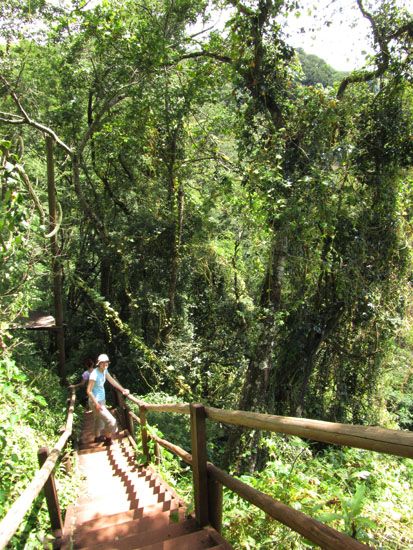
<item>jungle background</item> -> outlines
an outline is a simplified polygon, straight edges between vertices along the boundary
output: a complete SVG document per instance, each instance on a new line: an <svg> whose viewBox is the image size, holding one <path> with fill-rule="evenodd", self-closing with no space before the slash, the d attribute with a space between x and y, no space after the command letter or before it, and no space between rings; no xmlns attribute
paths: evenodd
<svg viewBox="0 0 413 550"><path fill-rule="evenodd" d="M211 406L411 430L413 426L412 245L413 171L412 16L395 1L354 1L360 17L369 22L373 52L362 69L348 73L336 71L321 59L290 47L280 17L299 17L302 3L289 0L141 0L117 0L56 2L5 0L0 7L0 304L0 465L2 472L0 515L4 514L35 471L37 446L52 441L65 416L66 384L80 380L84 360L105 351L111 357L111 370L132 393L154 400L202 402ZM410 548L413 542L412 462L366 452L313 446L300 440L221 428L211 436L210 457L256 487L374 546L386 548ZM224 531L236 548L303 548L311 545L226 493ZM30 311L54 312L52 270L61 282L66 354L66 365L59 364L55 335L17 328ZM16 548L41 548L48 529L44 503L41 498L13 542ZM50 227L45 137L53 142L58 226ZM178 421L152 420L167 438L187 446L187 431ZM227 20L222 30L194 31L194 24L208 21L216 9L225 9ZM188 492L188 474L166 455L165 472ZM70 501L76 483L62 466L58 479L64 500Z"/></svg>

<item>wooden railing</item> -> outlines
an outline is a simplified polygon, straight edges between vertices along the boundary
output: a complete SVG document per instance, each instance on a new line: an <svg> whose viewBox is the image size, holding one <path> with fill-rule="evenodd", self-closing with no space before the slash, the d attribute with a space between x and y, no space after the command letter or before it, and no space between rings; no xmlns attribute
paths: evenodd
<svg viewBox="0 0 413 550"><path fill-rule="evenodd" d="M45 494L48 509L50 517L53 534L58 539L62 536L63 526L61 514L55 486L53 472L59 457L72 433L74 405L75 401L75 391L73 390L70 398L66 423L64 431L53 449L49 452L47 448L43 447L38 450L38 457L40 468L34 478L20 496L13 504L6 515L0 523L0 549L4 548L16 532L24 517L32 506L34 501L43 489Z"/></svg>
<svg viewBox="0 0 413 550"><path fill-rule="evenodd" d="M231 411L218 409L197 404L149 404L129 394L128 398L139 407L139 415L134 414L127 405L123 396L117 391L118 399L125 425L134 439L135 437L134 422L140 425L143 453L149 463L151 459L147 441L152 440L155 445L155 456L158 461L160 446L166 448L192 467L194 490L195 516L198 523L202 526L209 524L220 532L222 523L222 486L226 487L262 510L267 514L321 547L330 550L348 550L365 549L367 546L293 508L286 505L234 478L207 460L206 443L206 419L217 422L273 432L294 435L322 442L361 448L403 457L413 458L413 433L403 431L335 423L291 417L287 417L240 411ZM183 414L191 417L191 436L192 454L168 441L148 432L146 418L147 411Z"/></svg>
<svg viewBox="0 0 413 550"><path fill-rule="evenodd" d="M413 458L413 433L376 427L357 426L290 417L286 417L241 411L228 411L196 404L149 404L130 395L126 398L139 406L139 416L130 410L122 393L116 392L122 422L135 441L135 422L140 425L142 448L146 461L150 462L149 440L153 440L155 459L159 461L159 446L166 448L192 467L194 490L195 516L201 527L210 524L220 532L222 524L222 487L226 487L256 506L272 517L321 547L330 550L362 549L367 547L349 536L339 532L251 487L223 471L207 460L206 441L206 419L216 422L273 432L294 435L322 442L361 448L403 457ZM45 492L53 533L57 539L62 535L63 524L54 483L53 473L56 463L72 432L75 392L72 391L65 430L50 453L45 447L38 451L40 469L30 484L12 506L0 524L0 549L5 547L17 530L24 517L43 488ZM148 432L146 416L148 411L173 413L190 415L192 454L174 444Z"/></svg>

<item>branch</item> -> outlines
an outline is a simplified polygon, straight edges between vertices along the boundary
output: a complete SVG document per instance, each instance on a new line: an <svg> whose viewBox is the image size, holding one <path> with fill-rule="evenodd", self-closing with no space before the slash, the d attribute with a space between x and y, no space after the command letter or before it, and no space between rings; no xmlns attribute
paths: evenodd
<svg viewBox="0 0 413 550"><path fill-rule="evenodd" d="M81 159L75 153L72 157L72 180L77 196L85 214L86 219L93 220L96 231L101 239L103 243L108 244L108 238L105 227L101 220L96 213L94 208L92 208L86 199L82 191L80 183L80 167Z"/></svg>
<svg viewBox="0 0 413 550"><path fill-rule="evenodd" d="M101 124L102 124L104 115L113 107L127 97L126 94L119 94L106 101L102 108L94 120L89 126L79 144L76 151L76 152L79 157L82 153L88 141Z"/></svg>
<svg viewBox="0 0 413 550"><path fill-rule="evenodd" d="M406 33L412 41L413 39L413 20L411 20L392 33L387 36L387 38L389 41L393 39L398 38L402 35Z"/></svg>
<svg viewBox="0 0 413 550"><path fill-rule="evenodd" d="M128 165L126 161L121 152L118 155L118 160L124 171L129 179L133 185L134 186L136 186L136 179L131 168Z"/></svg>
<svg viewBox="0 0 413 550"><path fill-rule="evenodd" d="M247 16L252 16L256 15L254 11L250 8L241 3L239 0L229 0L229 2L232 6L236 7L239 11L240 12Z"/></svg>
<svg viewBox="0 0 413 550"><path fill-rule="evenodd" d="M18 124L25 123L38 129L52 137L58 145L60 145L68 154L72 155L73 151L59 138L55 132L46 126L31 119L23 107L16 93L12 89L10 84L3 75L0 75L0 79L5 85L9 93L21 114L22 121L17 121L3 120L3 122L7 122L13 124Z"/></svg>
<svg viewBox="0 0 413 550"><path fill-rule="evenodd" d="M195 37L205 33L206 32L213 29L215 25L211 25L211 26L206 28L201 31L195 33L189 36L190 39L195 38Z"/></svg>
<svg viewBox="0 0 413 550"><path fill-rule="evenodd" d="M102 124L104 115L112 108L128 97L128 94L123 91L130 88L140 82L139 78L138 80L129 83L121 87L119 91L112 97L106 100L103 105L96 117L93 121L88 127L76 150L76 155L80 157L88 141L101 124Z"/></svg>
<svg viewBox="0 0 413 550"><path fill-rule="evenodd" d="M373 31L374 41L379 47L381 60L379 56L376 56L378 66L376 70L360 72L356 72L344 78L339 87L337 94L338 99L342 98L348 85L358 82L366 82L379 77L386 71L389 65L390 55L388 47L388 43L392 40L400 37L404 34L408 35L410 39L413 39L413 20L404 24L392 33L385 37L380 30L372 14L365 9L363 4L363 0L356 0L361 13L369 21Z"/></svg>
<svg viewBox="0 0 413 550"><path fill-rule="evenodd" d="M101 181L110 197L117 206L128 216L130 215L130 211L123 201L117 199L111 187L109 182L109 178L104 174L100 173L95 163L93 167L96 175ZM93 186L92 179L86 166L82 161L81 165L84 172L91 186L94 190Z"/></svg>
<svg viewBox="0 0 413 550"><path fill-rule="evenodd" d="M362 0L356 0L358 7L364 18L368 20L372 28L373 32L374 40L379 46L381 51L387 50L387 43L385 43L374 18L363 6Z"/></svg>
<svg viewBox="0 0 413 550"><path fill-rule="evenodd" d="M210 52L204 50L200 50L202 51L189 53L182 56L173 63L166 64L168 65L166 66L170 66L184 59L189 59L193 58L206 57L210 58L226 63L233 63L233 61L230 57L223 55Z"/></svg>
<svg viewBox="0 0 413 550"><path fill-rule="evenodd" d="M260 10L258 16L258 22L261 29L263 29L262 28L266 22L270 14L270 10L272 6L272 0L263 0L259 2L260 6Z"/></svg>
<svg viewBox="0 0 413 550"><path fill-rule="evenodd" d="M59 231L61 227L63 219L63 212L62 207L59 201L57 201L58 213L59 215L57 223L53 230L45 235L45 238L51 238L55 236Z"/></svg>
<svg viewBox="0 0 413 550"><path fill-rule="evenodd" d="M0 121L9 124L24 124L25 122L24 118L18 116L13 114L9 113L0 112ZM8 117L14 117L14 120L10 118Z"/></svg>
<svg viewBox="0 0 413 550"><path fill-rule="evenodd" d="M374 71L362 72L356 72L344 78L339 87L337 94L337 99L342 99L345 91L348 85L359 82L367 82L376 78L380 77L385 71L387 67L382 66Z"/></svg>

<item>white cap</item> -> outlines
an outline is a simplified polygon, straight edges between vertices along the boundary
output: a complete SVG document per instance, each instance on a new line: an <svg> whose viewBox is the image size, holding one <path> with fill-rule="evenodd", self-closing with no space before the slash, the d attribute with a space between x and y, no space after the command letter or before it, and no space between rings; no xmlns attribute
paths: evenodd
<svg viewBox="0 0 413 550"><path fill-rule="evenodd" d="M109 362L109 358L108 355L104 354L100 354L97 359L97 364L101 363L102 362Z"/></svg>

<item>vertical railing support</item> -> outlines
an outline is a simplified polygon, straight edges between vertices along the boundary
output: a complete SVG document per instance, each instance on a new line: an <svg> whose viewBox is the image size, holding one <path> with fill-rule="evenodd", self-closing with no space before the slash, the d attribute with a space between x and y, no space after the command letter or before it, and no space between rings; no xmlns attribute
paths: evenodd
<svg viewBox="0 0 413 550"><path fill-rule="evenodd" d="M146 408L144 405L140 405L139 410L139 415L141 426L141 431L142 447L143 453L148 464L150 461L150 456L148 444L148 435L146 425Z"/></svg>
<svg viewBox="0 0 413 550"><path fill-rule="evenodd" d="M155 462L156 465L160 465L161 461L161 453L160 446L155 440L154 444Z"/></svg>
<svg viewBox="0 0 413 550"><path fill-rule="evenodd" d="M55 485L53 471L50 475L43 488L47 504L47 506L51 522L51 526L53 533L56 538L61 538L63 534L63 525L58 497ZM43 447L38 450L38 461L41 468L46 461L49 454L47 447Z"/></svg>
<svg viewBox="0 0 413 550"><path fill-rule="evenodd" d="M208 497L207 474L206 430L206 418L204 405L199 404L190 404L191 422L191 432L192 452L193 466L192 464L193 476L195 514L197 522L202 527L209 523L208 512Z"/></svg>
<svg viewBox="0 0 413 550"><path fill-rule="evenodd" d="M129 409L127 405L126 406L125 410L126 426L133 440L136 441L135 428L133 419L129 413Z"/></svg>
<svg viewBox="0 0 413 550"><path fill-rule="evenodd" d="M120 395L120 391L118 389L114 388L115 399L115 403L116 407L121 407Z"/></svg>
<svg viewBox="0 0 413 550"><path fill-rule="evenodd" d="M223 489L222 484L215 480L208 474L208 503L209 521L211 526L219 533L221 533L222 527L223 497Z"/></svg>
<svg viewBox="0 0 413 550"><path fill-rule="evenodd" d="M129 416L127 408L123 394L117 389L115 390L117 399L117 404L120 410L120 414L121 420L123 427L129 430Z"/></svg>

